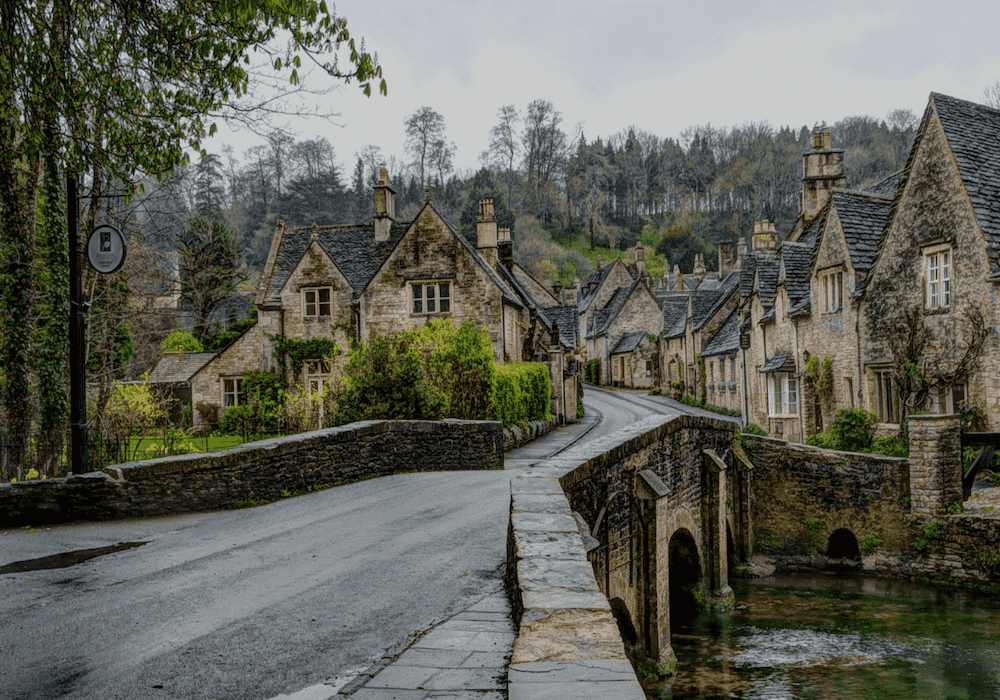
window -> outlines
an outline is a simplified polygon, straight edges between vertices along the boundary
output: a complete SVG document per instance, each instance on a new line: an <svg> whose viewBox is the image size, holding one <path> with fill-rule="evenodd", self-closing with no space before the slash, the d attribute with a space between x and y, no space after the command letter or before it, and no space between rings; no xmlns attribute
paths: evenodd
<svg viewBox="0 0 1000 700"><path fill-rule="evenodd" d="M450 313L450 282L437 283L418 282L411 284L412 296L412 313L419 314Z"/></svg>
<svg viewBox="0 0 1000 700"><path fill-rule="evenodd" d="M899 419L898 408L898 402L895 396L894 386L890 370L875 371L876 395L876 407L878 416L880 421L886 423L897 423Z"/></svg>
<svg viewBox="0 0 1000 700"><path fill-rule="evenodd" d="M951 278L950 248L934 249L925 253L926 265L926 306L930 309L946 308L950 306Z"/></svg>
<svg viewBox="0 0 1000 700"><path fill-rule="evenodd" d="M844 377L845 388L845 392L848 398L849 406L850 410L855 408L855 402L853 386L853 381L851 377Z"/></svg>
<svg viewBox="0 0 1000 700"><path fill-rule="evenodd" d="M242 380L237 376L232 378L223 378L223 407L226 408L243 404L245 400L242 387Z"/></svg>
<svg viewBox="0 0 1000 700"><path fill-rule="evenodd" d="M823 312L833 312L843 309L843 290L844 274L842 270L838 272L831 272L822 274L822 287L824 297L822 307Z"/></svg>
<svg viewBox="0 0 1000 700"><path fill-rule="evenodd" d="M966 385L963 383L956 383L946 389L940 389L939 402L937 409L940 413L946 414L949 413L954 414L961 413L960 404L966 400Z"/></svg>
<svg viewBox="0 0 1000 700"><path fill-rule="evenodd" d="M331 316L331 296L332 288L328 287L321 288L308 288L302 290L303 298L303 316L306 318L315 318L321 316Z"/></svg>
<svg viewBox="0 0 1000 700"><path fill-rule="evenodd" d="M652 374L652 368L653 364L651 360L647 360L646 363L646 376L651 378Z"/></svg>
<svg viewBox="0 0 1000 700"><path fill-rule="evenodd" d="M770 416L796 416L798 412L797 397L797 380L792 374L781 372L771 373L768 383L769 410Z"/></svg>

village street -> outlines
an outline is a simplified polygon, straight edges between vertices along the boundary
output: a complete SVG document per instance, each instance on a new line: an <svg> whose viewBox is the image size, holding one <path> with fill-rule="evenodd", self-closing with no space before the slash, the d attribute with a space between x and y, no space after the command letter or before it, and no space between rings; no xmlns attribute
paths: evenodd
<svg viewBox="0 0 1000 700"><path fill-rule="evenodd" d="M364 668L386 650L497 586L505 553L511 468L521 468L566 446L569 441L559 431L509 456L508 470L397 475L343 486L251 509L107 523L85 523L4 531L0 537L0 564L125 542L146 542L142 546L98 557L71 567L0 574L0 684L5 698L268 698ZM583 439L604 436L649 414L694 410L663 398L634 393L586 390L586 409L602 419Z"/></svg>

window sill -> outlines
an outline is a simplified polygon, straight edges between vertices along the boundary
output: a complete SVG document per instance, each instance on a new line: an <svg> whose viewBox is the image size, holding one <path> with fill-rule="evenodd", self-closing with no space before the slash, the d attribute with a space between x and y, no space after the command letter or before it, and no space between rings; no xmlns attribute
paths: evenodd
<svg viewBox="0 0 1000 700"><path fill-rule="evenodd" d="M451 316L452 312L448 311L449 312L425 312L417 313L411 312L410 315L411 318L431 318L444 317L446 318Z"/></svg>
<svg viewBox="0 0 1000 700"><path fill-rule="evenodd" d="M941 306L943 307L932 308L926 307L922 310L924 315L941 315L950 313L951 309L950 306Z"/></svg>

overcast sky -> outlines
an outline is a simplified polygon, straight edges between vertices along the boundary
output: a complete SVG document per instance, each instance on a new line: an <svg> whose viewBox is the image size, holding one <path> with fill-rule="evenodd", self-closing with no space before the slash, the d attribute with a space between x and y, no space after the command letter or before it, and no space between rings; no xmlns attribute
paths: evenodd
<svg viewBox="0 0 1000 700"><path fill-rule="evenodd" d="M339 113L338 126L317 120L291 123L301 138L328 137L349 174L363 144L378 144L385 156L404 158L405 118L424 105L444 115L447 137L457 145L456 167L475 170L501 105L513 104L523 114L529 101L546 98L562 113L566 132L581 123L588 140L608 136L633 125L664 137L677 137L686 127L710 122L716 126L733 126L752 120L799 127L861 114L883 118L894 108L908 108L920 116L932 91L981 102L984 88L1000 76L999 6L995 0L979 2L744 2L570 1L406 0L341 0L336 6L354 36L364 36L368 50L377 52L388 86L388 95L365 98L355 86L343 88L325 97L322 108ZM222 141L233 143L238 154L255 140L244 132L233 137L223 129L223 135L204 144L217 153Z"/></svg>

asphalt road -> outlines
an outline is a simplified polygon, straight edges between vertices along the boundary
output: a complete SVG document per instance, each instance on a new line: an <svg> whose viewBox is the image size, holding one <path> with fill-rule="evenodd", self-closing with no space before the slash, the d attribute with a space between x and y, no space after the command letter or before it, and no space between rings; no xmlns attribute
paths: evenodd
<svg viewBox="0 0 1000 700"><path fill-rule="evenodd" d="M511 471L402 474L340 487L252 509L108 523L84 523L0 532L0 564L123 542L147 542L140 547L97 557L71 567L0 575L0 696L5 700L65 697L85 699L270 698L365 668L387 649L477 599L498 577L505 553ZM602 413L602 420L585 439L606 435L653 412L679 412L678 408L637 394L623 394L587 389L585 405Z"/></svg>

